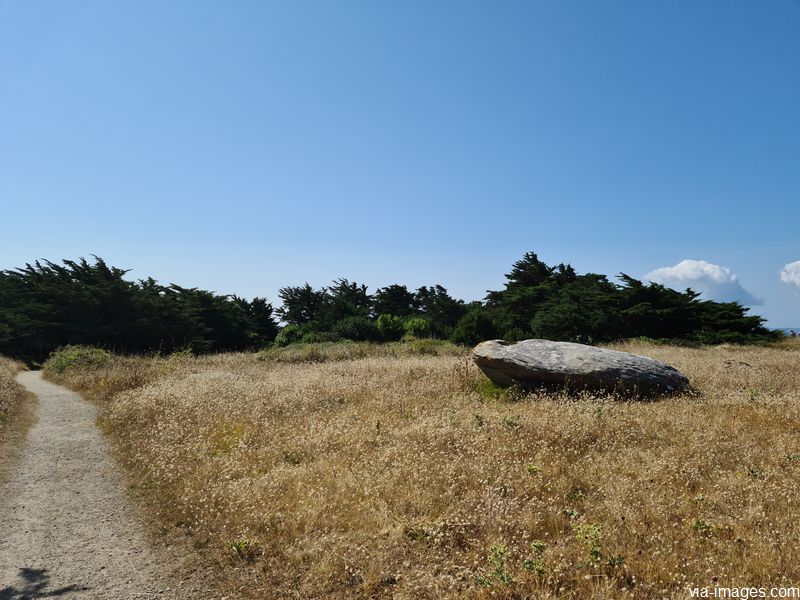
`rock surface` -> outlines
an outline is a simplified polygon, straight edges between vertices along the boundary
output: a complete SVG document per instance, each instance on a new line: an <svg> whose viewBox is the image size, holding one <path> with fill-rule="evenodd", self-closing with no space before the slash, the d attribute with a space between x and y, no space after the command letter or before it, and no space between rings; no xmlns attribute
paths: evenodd
<svg viewBox="0 0 800 600"><path fill-rule="evenodd" d="M605 390L643 396L677 392L688 387L688 380L682 373L667 364L640 355L588 346L582 344L535 339L514 343L497 340L483 342L473 349L473 361L496 384L506 386L515 384L537 387L566 387L570 389Z"/></svg>

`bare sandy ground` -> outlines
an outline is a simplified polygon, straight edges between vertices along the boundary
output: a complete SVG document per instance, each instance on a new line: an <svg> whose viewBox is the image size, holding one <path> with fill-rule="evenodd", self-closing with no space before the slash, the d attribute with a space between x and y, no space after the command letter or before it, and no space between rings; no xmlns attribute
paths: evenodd
<svg viewBox="0 0 800 600"><path fill-rule="evenodd" d="M7 478L0 486L0 600L17 600L39 598L88 599L211 598L203 592L180 562L177 549L172 552L149 539L146 527L131 507L125 493L124 482L109 456L107 444L94 425L96 408L73 392L43 380L39 372L23 372L17 380L38 397L38 420L30 430Z"/></svg>

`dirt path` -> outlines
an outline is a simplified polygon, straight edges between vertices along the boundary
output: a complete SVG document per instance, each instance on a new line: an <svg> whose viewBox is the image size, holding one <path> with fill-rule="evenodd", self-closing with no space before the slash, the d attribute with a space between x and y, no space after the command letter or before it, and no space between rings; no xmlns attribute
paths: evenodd
<svg viewBox="0 0 800 600"><path fill-rule="evenodd" d="M107 444L94 425L96 409L73 392L43 380L39 372L25 372L18 375L18 381L38 397L38 420L30 430L7 481L0 488L0 600L16 600L51 597L70 599L157 599L194 597L199 591L175 576L180 569L174 558L154 549L125 495L124 484L109 456Z"/></svg>

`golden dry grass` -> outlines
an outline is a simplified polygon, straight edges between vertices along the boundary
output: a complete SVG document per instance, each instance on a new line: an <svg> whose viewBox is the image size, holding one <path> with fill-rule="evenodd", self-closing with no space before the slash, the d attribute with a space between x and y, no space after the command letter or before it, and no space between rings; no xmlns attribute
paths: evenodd
<svg viewBox="0 0 800 600"><path fill-rule="evenodd" d="M265 361L285 363L327 362L334 361L381 357L400 358L410 356L463 356L465 352L464 348L446 341L427 338L414 340L406 342L398 342L379 344L368 342L354 342L350 341L294 344L283 348L275 347L264 350L259 353L258 358Z"/></svg>
<svg viewBox="0 0 800 600"><path fill-rule="evenodd" d="M24 396L23 389L16 383L15 378L16 374L23 368L22 365L10 359L0 356L0 431L11 418L15 413L21 402Z"/></svg>
<svg viewBox="0 0 800 600"><path fill-rule="evenodd" d="M284 363L242 354L189 358L115 358L105 365L67 370L59 379L89 392L104 404L102 423L161 525L189 529L200 552L216 561L220 585L234 598L685 598L688 585L777 585L800 581L800 359L800 343L764 348L726 346L697 349L628 343L615 347L665 360L688 375L696 393L653 402L620 402L610 398L539 395L493 397L476 368L463 356L383 356L317 363Z"/></svg>

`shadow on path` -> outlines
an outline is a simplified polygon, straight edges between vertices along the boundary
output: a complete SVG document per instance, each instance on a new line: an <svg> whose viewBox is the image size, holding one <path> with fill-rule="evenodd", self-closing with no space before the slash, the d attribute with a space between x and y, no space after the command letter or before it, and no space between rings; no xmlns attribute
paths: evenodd
<svg viewBox="0 0 800 600"><path fill-rule="evenodd" d="M54 589L47 589L50 584L50 577L46 569L23 568L19 568L19 576L24 582L23 587L19 588L14 586L0 588L0 600L32 600L42 598L55 598L73 592L86 591L91 588L75 584Z"/></svg>

